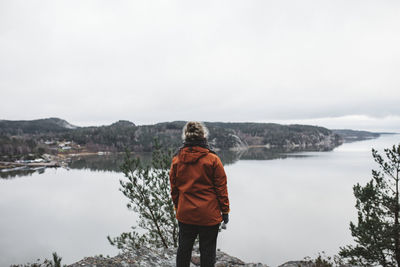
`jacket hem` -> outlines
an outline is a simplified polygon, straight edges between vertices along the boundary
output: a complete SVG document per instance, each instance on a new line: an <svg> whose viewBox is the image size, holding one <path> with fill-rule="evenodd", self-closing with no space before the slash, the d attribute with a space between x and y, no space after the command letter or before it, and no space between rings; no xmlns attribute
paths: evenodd
<svg viewBox="0 0 400 267"><path fill-rule="evenodd" d="M222 217L220 221L218 221L212 222L207 224L196 222L191 221L183 220L177 218L178 221L182 223L187 224L202 226L212 226L222 223L223 219L222 221Z"/></svg>

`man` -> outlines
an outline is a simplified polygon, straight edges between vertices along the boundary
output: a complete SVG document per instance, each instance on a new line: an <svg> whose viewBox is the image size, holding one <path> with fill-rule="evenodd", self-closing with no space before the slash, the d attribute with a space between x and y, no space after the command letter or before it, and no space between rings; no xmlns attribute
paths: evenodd
<svg viewBox="0 0 400 267"><path fill-rule="evenodd" d="M171 196L176 210L176 215L179 225L179 244L176 263L178 267L186 267L190 266L191 255L194 242L198 234L199 237L200 255L201 267L207 267L214 266L216 254L216 245L219 226L221 222L228 223L229 219L229 204L226 175L220 159L209 147L207 142L208 130L202 123L196 122L188 122L183 129L182 137L184 141L184 145L173 158L170 173Z"/></svg>

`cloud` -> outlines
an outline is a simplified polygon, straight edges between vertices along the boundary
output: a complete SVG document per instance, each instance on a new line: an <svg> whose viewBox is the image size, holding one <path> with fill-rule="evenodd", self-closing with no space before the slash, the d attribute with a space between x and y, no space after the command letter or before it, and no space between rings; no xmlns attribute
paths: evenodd
<svg viewBox="0 0 400 267"><path fill-rule="evenodd" d="M76 124L102 124L124 118L139 123L146 123L184 119L194 119L212 121L259 121L341 117L357 114L368 116L400 116L399 93L400 77L396 71L400 68L399 3L395 1L306 1L296 1L206 1L201 3L176 1L136 2L106 1L39 1L34 3L23 1L3 1L0 5L0 80L1 100L0 113L3 119L26 119L55 116L65 118Z"/></svg>

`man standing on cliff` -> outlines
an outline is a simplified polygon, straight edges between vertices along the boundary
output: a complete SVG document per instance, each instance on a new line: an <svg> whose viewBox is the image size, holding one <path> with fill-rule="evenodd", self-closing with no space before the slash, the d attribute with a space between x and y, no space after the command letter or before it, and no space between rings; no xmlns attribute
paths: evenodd
<svg viewBox="0 0 400 267"><path fill-rule="evenodd" d="M201 123L197 122L188 122L183 129L182 137L184 141L184 145L173 158L170 173L171 196L176 210L176 215L179 225L179 244L176 262L178 267L189 267L194 241L199 235L200 257L201 267L209 267L214 266L216 255L216 245L219 226L222 221L226 224L229 220L229 203L227 187L227 178L221 161L217 155L209 148L207 140L208 132L207 128Z"/></svg>

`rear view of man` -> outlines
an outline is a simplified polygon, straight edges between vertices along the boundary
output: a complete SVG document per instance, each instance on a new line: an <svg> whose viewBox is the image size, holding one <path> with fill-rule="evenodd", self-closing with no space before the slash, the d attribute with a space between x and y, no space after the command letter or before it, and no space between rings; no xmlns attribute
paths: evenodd
<svg viewBox="0 0 400 267"><path fill-rule="evenodd" d="M190 266L191 255L195 239L199 235L200 255L201 267L209 267L214 266L216 254L216 245L219 226L221 222L228 223L229 219L229 203L227 187L227 178L221 161L217 155L209 149L207 139L208 133L207 129L202 123L196 122L188 122L183 129L182 137L184 141L184 145L173 159L170 171L171 196L176 210L176 215L179 225L179 245L177 255L177 267L186 267Z"/></svg>

